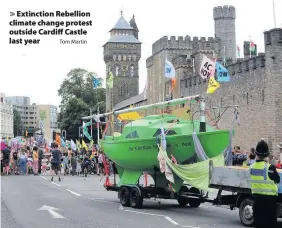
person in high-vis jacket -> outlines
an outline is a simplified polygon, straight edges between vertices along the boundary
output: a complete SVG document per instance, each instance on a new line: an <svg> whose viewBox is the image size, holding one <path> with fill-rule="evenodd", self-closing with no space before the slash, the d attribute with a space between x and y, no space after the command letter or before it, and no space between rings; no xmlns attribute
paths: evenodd
<svg viewBox="0 0 282 228"><path fill-rule="evenodd" d="M269 164L266 160L269 155L269 151L267 143L263 140L257 143L256 152L256 162L250 166L251 182L251 189L254 200L253 210L255 227L258 228L277 228L277 207L278 185L280 182L280 177L275 167L275 166Z"/></svg>

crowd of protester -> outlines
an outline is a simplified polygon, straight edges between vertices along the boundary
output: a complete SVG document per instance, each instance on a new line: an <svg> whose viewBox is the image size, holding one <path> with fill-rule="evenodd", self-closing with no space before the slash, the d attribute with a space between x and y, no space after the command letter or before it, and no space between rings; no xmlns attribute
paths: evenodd
<svg viewBox="0 0 282 228"><path fill-rule="evenodd" d="M232 152L233 163L231 164L234 166L249 166L256 162L256 156L255 149L253 148L251 148L249 152L245 152L241 151L240 146L235 146L233 151ZM280 159L276 161L273 155L270 155L268 158L268 162L273 165L277 167L275 168L281 169L282 167L282 162Z"/></svg>
<svg viewBox="0 0 282 228"><path fill-rule="evenodd" d="M109 175L118 173L114 163L107 158L102 151L94 147L87 151L83 148L78 151L74 151L70 148L66 149L59 149L57 144L53 143L50 150L46 151L45 148L36 146L32 147L27 146L19 149L16 151L11 151L11 148L7 146L4 150L1 151L1 175L47 175L50 173L52 182L54 174L58 175L59 181L61 181L61 175L84 176L89 174L96 175L106 175L105 164L109 172Z"/></svg>

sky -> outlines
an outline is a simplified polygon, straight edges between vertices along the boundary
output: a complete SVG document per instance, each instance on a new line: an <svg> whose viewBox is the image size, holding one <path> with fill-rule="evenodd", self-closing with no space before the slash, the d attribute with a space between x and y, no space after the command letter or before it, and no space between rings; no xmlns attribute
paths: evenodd
<svg viewBox="0 0 282 228"><path fill-rule="evenodd" d="M9 0L0 6L0 25L1 29L0 44L0 63L1 67L0 82L0 93L4 93L8 96L29 96L32 103L60 105L61 100L57 91L69 71L74 68L80 68L97 73L99 77L106 78L106 69L103 57L103 46L110 37L109 30L113 27L120 17L120 12L122 8L124 17L129 22L134 13L139 32L139 39L142 43L142 55L139 65L140 85L139 92L143 91L147 78L146 59L152 55L152 44L163 36L178 36L205 37L214 36L213 7L232 4L236 9L236 34L237 44L243 51L243 42L251 38L258 46L258 52L264 52L264 41L263 32L270 29L274 28L273 5L272 0L156 0L152 1L144 0L105 0L101 1L87 0L50 0L46 1L30 0ZM87 28L87 36L68 37L64 36L41 36L40 44L27 45L17 44L9 44L9 37L17 38L9 35L9 30L13 28L9 24L10 20L14 19L29 20L38 18L22 18L10 17L10 11L29 11L71 11L78 10L92 13L91 14L92 26ZM274 0L276 13L276 27L282 28L282 4L282 0ZM87 40L87 45L76 45L60 44L59 39L68 39L70 38L82 38ZM63 18L43 18L47 20L67 20ZM81 20L81 18L75 18L71 20Z"/></svg>

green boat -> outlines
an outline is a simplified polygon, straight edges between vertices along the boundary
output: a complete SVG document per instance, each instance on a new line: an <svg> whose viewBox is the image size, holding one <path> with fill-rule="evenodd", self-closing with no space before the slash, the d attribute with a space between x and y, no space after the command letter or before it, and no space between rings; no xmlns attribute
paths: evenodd
<svg viewBox="0 0 282 228"><path fill-rule="evenodd" d="M101 142L102 149L107 156L116 164L120 178L119 186L129 184L136 184L143 172L150 174L155 180L158 186L158 187L167 188L167 182L164 174L161 174L158 170L159 166L159 162L157 158L158 154L158 139L161 133L161 125L165 130L167 129L166 139L167 143L167 154L174 156L179 164L188 164L197 161L197 156L195 152L193 139L192 137L193 129L196 130L197 135L207 156L210 158L217 156L229 145L229 130L216 130L212 127L208 125L206 127L206 132L197 132L200 125L200 121L192 121L180 119L170 128L173 122L178 117L170 115L151 115L131 122L124 126L121 136L107 136ZM179 179L175 185L175 189L178 191L183 181Z"/></svg>
<svg viewBox="0 0 282 228"><path fill-rule="evenodd" d="M166 175L160 169L159 155L164 155L158 150L163 129L166 134L166 160L172 156L176 159L178 164L189 164L194 163L210 158L219 159L218 155L230 147L230 130L217 130L205 123L205 106L204 99L199 95L192 96L133 108L126 109L85 117L82 119L93 119L99 123L101 117L116 116L120 114L157 108L165 109L166 106L190 104L200 102L200 121L183 119L178 116L165 114L161 115L149 115L126 124L123 128L121 133L105 136L99 143L106 156L114 162L117 168L120 180L117 184L115 180L113 186L107 178L104 186L109 191L118 191L118 196L122 206L130 206L134 208L141 208L143 203L143 198L151 198L176 199L182 207L188 204L192 207L198 207L203 201L205 192L194 186L182 182L187 178L182 175L178 176L173 171L173 181L169 181ZM150 175L154 181L153 185L140 184L140 178L143 173ZM204 163L207 167L208 163L204 161ZM201 144L202 148L200 148L199 143Z"/></svg>

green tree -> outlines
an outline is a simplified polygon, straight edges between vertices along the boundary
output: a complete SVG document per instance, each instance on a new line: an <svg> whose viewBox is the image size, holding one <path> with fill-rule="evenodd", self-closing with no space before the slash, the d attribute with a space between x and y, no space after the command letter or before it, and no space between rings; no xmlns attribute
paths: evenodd
<svg viewBox="0 0 282 228"><path fill-rule="evenodd" d="M23 125L21 119L20 113L15 109L13 109L13 132L15 137L18 136L23 135Z"/></svg>
<svg viewBox="0 0 282 228"><path fill-rule="evenodd" d="M77 68L71 70L66 77L60 87L58 91L59 97L60 95L62 99L60 107L60 112L58 118L59 126L62 130L66 130L68 139L72 138L73 139L78 138L79 130L79 126L83 126L82 125L81 117L90 115L90 109L92 112L92 114L97 113L98 105L100 113L105 112L105 105L106 95L105 88L93 88L93 76L97 74L87 71L83 69ZM103 80L95 76L100 82L101 87ZM95 137L93 134L93 138Z"/></svg>

